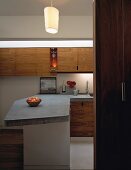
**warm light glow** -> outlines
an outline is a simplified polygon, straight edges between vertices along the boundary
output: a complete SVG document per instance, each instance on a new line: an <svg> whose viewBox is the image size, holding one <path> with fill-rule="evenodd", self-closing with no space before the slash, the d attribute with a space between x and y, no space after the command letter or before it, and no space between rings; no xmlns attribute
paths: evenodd
<svg viewBox="0 0 131 170"><path fill-rule="evenodd" d="M54 34L58 32L59 20L59 11L54 7L46 7L45 9L44 7L44 12L45 22L45 26L46 32Z"/></svg>
<svg viewBox="0 0 131 170"><path fill-rule="evenodd" d="M52 67L56 68L57 65L55 61L53 64L52 62Z"/></svg>
<svg viewBox="0 0 131 170"><path fill-rule="evenodd" d="M56 71L57 67L57 48L50 48L50 65L51 71Z"/></svg>

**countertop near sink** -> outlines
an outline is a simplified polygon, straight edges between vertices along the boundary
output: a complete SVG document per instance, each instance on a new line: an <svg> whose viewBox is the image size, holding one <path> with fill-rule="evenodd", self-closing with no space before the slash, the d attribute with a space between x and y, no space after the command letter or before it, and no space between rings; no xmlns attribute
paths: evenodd
<svg viewBox="0 0 131 170"><path fill-rule="evenodd" d="M50 95L34 95L42 99L42 102L36 107L29 107L26 101L27 98L16 100L13 104L11 108L4 119L7 126L25 125L34 124L41 124L46 123L57 122L68 121L69 117L70 104L70 100L73 101L86 100L90 100L92 97L89 95L79 95L75 96L71 95L62 95L58 94L54 95L48 94Z"/></svg>

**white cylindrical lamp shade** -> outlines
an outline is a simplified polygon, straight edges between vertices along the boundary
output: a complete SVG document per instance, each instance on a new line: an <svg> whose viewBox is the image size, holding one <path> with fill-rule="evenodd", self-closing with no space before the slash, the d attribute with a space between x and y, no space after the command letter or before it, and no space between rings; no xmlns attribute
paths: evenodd
<svg viewBox="0 0 131 170"><path fill-rule="evenodd" d="M44 14L45 22L45 26L46 32L54 34L58 32L59 20L59 11L54 7L47 7L45 8L44 9Z"/></svg>

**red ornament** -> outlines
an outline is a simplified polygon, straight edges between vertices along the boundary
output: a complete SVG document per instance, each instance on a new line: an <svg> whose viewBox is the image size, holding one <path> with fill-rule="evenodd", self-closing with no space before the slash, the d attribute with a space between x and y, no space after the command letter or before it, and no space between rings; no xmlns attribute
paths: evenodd
<svg viewBox="0 0 131 170"><path fill-rule="evenodd" d="M75 88L73 87L77 84L76 83L75 81L67 81L67 85L71 88Z"/></svg>

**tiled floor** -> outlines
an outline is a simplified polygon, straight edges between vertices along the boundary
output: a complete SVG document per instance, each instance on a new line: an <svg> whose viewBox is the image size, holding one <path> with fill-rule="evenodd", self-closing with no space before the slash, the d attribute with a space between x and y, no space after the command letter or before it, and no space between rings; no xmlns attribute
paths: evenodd
<svg viewBox="0 0 131 170"><path fill-rule="evenodd" d="M71 138L70 149L70 164L71 170L93 170L93 158L94 154L93 147L93 138L91 137L83 137L81 138Z"/></svg>

